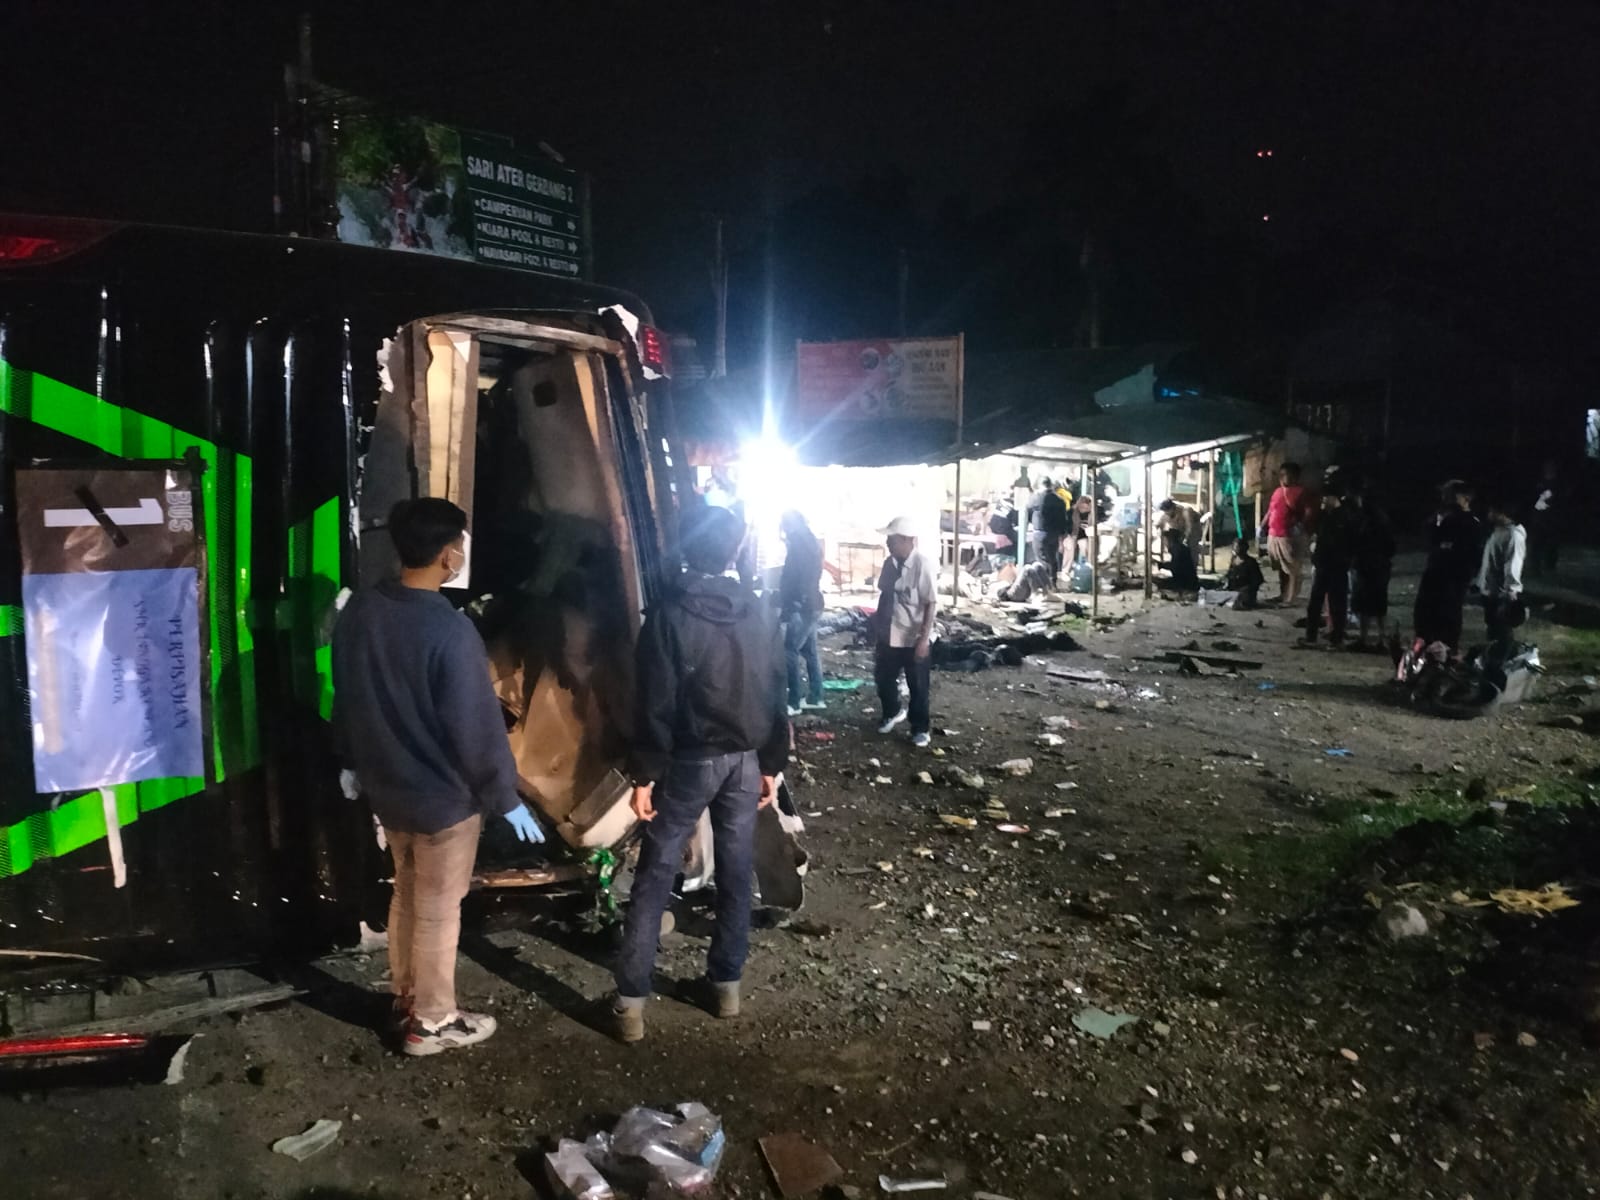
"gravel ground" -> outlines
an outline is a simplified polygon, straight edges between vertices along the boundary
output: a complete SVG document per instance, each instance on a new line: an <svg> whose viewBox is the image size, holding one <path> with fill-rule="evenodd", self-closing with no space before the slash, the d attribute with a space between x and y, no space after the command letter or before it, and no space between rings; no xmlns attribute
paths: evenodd
<svg viewBox="0 0 1600 1200"><path fill-rule="evenodd" d="M830 1149L851 1186L874 1192L878 1175L945 1177L949 1196L1497 1198L1591 1196L1600 1177L1600 1087L1579 1019L1589 958L1585 906L1542 920L1466 904L1503 885L1533 886L1561 850L1578 873L1561 877L1582 900L1593 740L1570 720L1580 701L1552 698L1485 721L1441 722L1384 701L1385 658L1293 649L1290 612L1237 613L1159 603L1123 625L1078 635L1086 648L972 675L936 674L934 754L877 734L865 689L798 729L812 874L801 919L757 934L742 1020L720 1023L670 998L651 1003L647 1041L623 1048L596 1031L588 1003L607 989L603 947L526 902L501 904L468 949L461 991L499 1014L503 1031L481 1048L420 1062L388 1054L363 1024L371 1007L358 988L331 986L301 1001L200 1024L182 1084L0 1096L0 1158L19 1197L525 1197L553 1138L589 1134L631 1104L701 1099L721 1114L730 1139L719 1195L773 1196L755 1144L762 1134L795 1131ZM705 911L686 905L661 957L664 975L693 976L704 948ZM270 1142L323 1116L344 1121L338 1145L301 1165L268 1151ZM1263 664L1238 675L1183 676L1160 655L1187 645ZM1495 845L1480 879L1451 822L1412 823L1445 807ZM1380 929L1397 904L1414 907L1428 932L1395 944ZM834 637L824 662L837 675L868 676L867 657ZM1087 1029L1097 1012L1137 1017L1106 1039ZM1561 660L1570 676L1595 669L1580 642ZM1071 683L1049 670L1105 670L1107 684ZM1040 745L1048 717L1069 719L1057 745ZM978 788L951 781L952 768L983 777ZM1023 777L999 768L1018 757L1033 760Z"/></svg>

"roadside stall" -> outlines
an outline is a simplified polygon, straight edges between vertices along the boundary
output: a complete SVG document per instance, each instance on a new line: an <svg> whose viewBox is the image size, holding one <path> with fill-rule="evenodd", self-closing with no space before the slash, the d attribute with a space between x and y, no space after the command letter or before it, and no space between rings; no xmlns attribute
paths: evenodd
<svg viewBox="0 0 1600 1200"><path fill-rule="evenodd" d="M697 489L736 495L751 525L763 569L783 562L776 520L789 507L802 511L825 546L825 588L834 594L870 590L883 554L880 528L898 514L917 521L922 549L941 564L941 591L955 604L974 592L973 579L1028 559L1028 496L1047 478L1075 499L1092 493L1094 518L1083 522L1087 578L1079 581L1094 608L1105 586L1133 584L1153 595L1157 573L1156 505L1170 498L1196 509L1211 570L1228 534L1255 527L1254 498L1244 494L1241 449L1264 440L1284 424L1281 415L1235 399L1161 385L1159 373L1183 348L1172 345L964 356L958 337L800 345L796 364L709 381L678 405Z"/></svg>

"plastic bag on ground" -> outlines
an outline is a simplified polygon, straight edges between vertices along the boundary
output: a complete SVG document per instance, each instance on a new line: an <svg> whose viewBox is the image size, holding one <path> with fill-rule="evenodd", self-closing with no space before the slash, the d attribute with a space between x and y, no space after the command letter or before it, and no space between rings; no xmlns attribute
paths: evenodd
<svg viewBox="0 0 1600 1200"><path fill-rule="evenodd" d="M612 1181L624 1187L644 1192L658 1182L678 1192L693 1193L707 1188L714 1179L725 1148L725 1138L719 1118L701 1103L691 1102L678 1105L676 1114L636 1105L624 1113L611 1133L595 1134L588 1139L585 1150L590 1161L602 1169Z"/></svg>
<svg viewBox="0 0 1600 1200"><path fill-rule="evenodd" d="M560 1139L556 1152L545 1155L547 1173L558 1195L575 1200L612 1200L613 1190L599 1170L588 1158L584 1144L570 1139Z"/></svg>

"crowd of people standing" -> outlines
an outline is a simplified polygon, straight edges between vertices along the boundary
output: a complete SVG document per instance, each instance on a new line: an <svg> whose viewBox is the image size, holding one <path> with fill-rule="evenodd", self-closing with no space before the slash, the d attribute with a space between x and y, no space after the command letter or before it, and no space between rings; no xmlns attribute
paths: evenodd
<svg viewBox="0 0 1600 1200"><path fill-rule="evenodd" d="M1382 634L1389 612L1389 589L1397 543L1393 525L1369 481L1350 488L1332 471L1317 497L1302 482L1300 465L1288 462L1281 468L1263 526L1270 563L1278 575L1280 605L1296 604L1307 564L1312 572L1302 642L1314 646L1325 631L1330 645L1346 645L1349 612L1354 611L1359 629L1354 648L1367 648L1373 633ZM1412 614L1414 642L1420 646L1442 645L1453 655L1462 650L1464 611L1474 589L1480 596L1491 644L1505 642L1526 617L1522 600L1524 568L1533 553L1552 570L1557 554L1555 470L1546 467L1534 506L1544 546L1530 538L1514 498L1503 492L1488 498L1482 519L1475 511L1476 491L1459 478L1441 485L1438 506L1425 527L1426 559Z"/></svg>

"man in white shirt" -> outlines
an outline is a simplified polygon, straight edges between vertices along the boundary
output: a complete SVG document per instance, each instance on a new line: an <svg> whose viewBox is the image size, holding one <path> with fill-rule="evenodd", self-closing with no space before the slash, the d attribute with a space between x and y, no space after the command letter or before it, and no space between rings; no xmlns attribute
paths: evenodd
<svg viewBox="0 0 1600 1200"><path fill-rule="evenodd" d="M930 648L936 611L935 574L927 559L918 553L914 522L909 517L897 517L884 531L889 554L879 578L880 598L874 621L876 635L875 678L884 717L879 733L888 733L909 715L913 746L926 747L930 739ZM903 672L910 691L909 712L901 703L898 683Z"/></svg>
<svg viewBox="0 0 1600 1200"><path fill-rule="evenodd" d="M1515 519L1510 503L1491 501L1488 507L1491 531L1484 546L1476 586L1482 594L1488 635L1491 643L1509 642L1514 629L1523 623L1527 615L1522 602L1522 573L1526 556L1526 531Z"/></svg>

